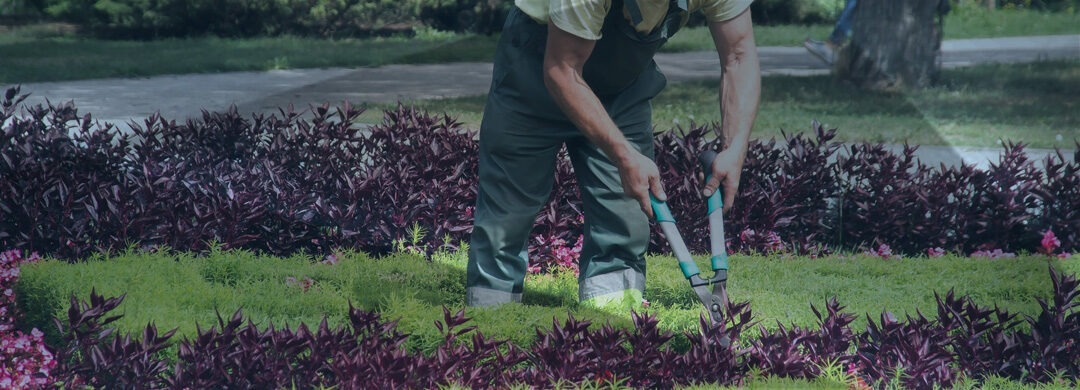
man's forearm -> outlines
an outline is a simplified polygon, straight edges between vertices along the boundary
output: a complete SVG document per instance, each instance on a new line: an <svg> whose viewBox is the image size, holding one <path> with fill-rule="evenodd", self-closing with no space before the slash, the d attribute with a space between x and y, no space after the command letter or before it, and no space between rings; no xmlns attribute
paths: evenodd
<svg viewBox="0 0 1080 390"><path fill-rule="evenodd" d="M632 146L609 116L606 110L581 76L580 71L568 66L560 64L546 65L545 74L545 83L554 100L570 120L592 143L596 145L612 160L618 164L631 157Z"/></svg>
<svg viewBox="0 0 1080 390"><path fill-rule="evenodd" d="M722 66L722 79L719 93L722 118L721 127L726 148L713 160L712 175L706 182L701 195L710 196L715 190L723 190L723 201L725 213L730 210L734 202L748 145L751 128L756 117L760 93L760 65L754 40L751 16L748 9L743 11L740 15L726 21L710 23L710 31L713 37Z"/></svg>
<svg viewBox="0 0 1080 390"><path fill-rule="evenodd" d="M639 203L642 211L649 217L653 217L650 199L650 194L662 201L666 199L656 165L631 145L609 115L595 94L583 79L582 70L593 49L595 42L577 37L560 29L554 25L550 25L543 69L545 85L555 101L566 116L592 144L596 145L617 167L624 192Z"/></svg>
<svg viewBox="0 0 1080 390"><path fill-rule="evenodd" d="M751 44L734 47L725 59L724 57L723 74L720 89L720 106L722 117L722 129L726 148L739 148L741 155L745 155L751 129L756 118L760 96L760 64L756 48Z"/></svg>

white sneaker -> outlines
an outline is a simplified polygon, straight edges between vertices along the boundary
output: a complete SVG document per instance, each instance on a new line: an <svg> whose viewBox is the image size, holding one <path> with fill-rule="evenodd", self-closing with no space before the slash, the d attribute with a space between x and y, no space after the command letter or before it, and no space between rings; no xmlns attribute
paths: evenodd
<svg viewBox="0 0 1080 390"><path fill-rule="evenodd" d="M836 56L836 51L833 46L825 42L811 39L807 39L803 46L812 54L831 66L835 62Z"/></svg>

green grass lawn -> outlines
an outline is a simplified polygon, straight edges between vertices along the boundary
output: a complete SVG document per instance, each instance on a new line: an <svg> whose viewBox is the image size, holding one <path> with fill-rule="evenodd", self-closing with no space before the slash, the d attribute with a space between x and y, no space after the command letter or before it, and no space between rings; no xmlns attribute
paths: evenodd
<svg viewBox="0 0 1080 390"><path fill-rule="evenodd" d="M426 63L456 61L490 61L498 36L423 32L419 38L340 39L334 40L289 37L246 39L199 38L146 41L107 41L80 36L70 27L54 25L33 25L19 28L0 28L0 84L5 84L117 77L135 77L169 74L204 73L232 71L252 71L291 68L347 67L375 66L396 63ZM1077 14L1022 11L972 12L951 13L946 23L946 39L983 37L1080 33L1080 19ZM797 46L807 37L825 37L832 28L828 25L805 26L756 26L755 33L758 44L764 46ZM666 47L664 51L713 50L706 27L697 27L680 32Z"/></svg>
<svg viewBox="0 0 1080 390"><path fill-rule="evenodd" d="M1080 33L1080 13L1048 13L1023 10L1006 10L990 11L983 9L964 9L948 14L944 24L944 39L957 39L1071 34ZM755 38L758 46L799 46L806 38L825 39L832 31L834 25L757 25L755 29ZM699 27L680 31L663 49L670 52L708 50L713 50L713 45L707 28Z"/></svg>
<svg viewBox="0 0 1080 390"><path fill-rule="evenodd" d="M0 84L120 77L137 77L170 74L209 73L231 71L255 71L298 68L358 67L383 65L402 62L402 58L450 45L453 38L414 39L392 38L357 40L328 40L292 37L239 39L204 38L198 39L170 39L144 42L134 41L107 41L66 36L39 38L29 38L9 33L0 36Z"/></svg>
<svg viewBox="0 0 1080 390"><path fill-rule="evenodd" d="M337 265L320 264L307 257L276 258L235 251L216 251L202 258L182 253L128 253L104 261L94 260L74 265L53 260L24 266L16 291L28 325L51 331L51 316L64 316L71 293L85 300L92 288L106 296L128 295L118 310L125 317L116 323L122 332L138 332L150 321L163 329L179 328L179 335L192 336L198 324L205 328L216 323L216 312L229 315L239 308L258 325L317 324L326 315L331 324L344 324L348 304L381 312L387 319L398 319L402 330L413 335L407 344L411 349L430 351L442 337L432 323L442 317L441 307L462 308L464 294L465 256L462 252L437 255L431 262L418 255L400 254L378 259L360 254L344 254ZM734 301L749 301L756 319L765 327L774 329L778 323L816 326L810 304L820 308L833 296L858 318L852 328L863 330L867 314L876 321L884 309L896 314L936 313L934 292L968 294L980 305L1001 307L1015 313L1037 314L1036 297L1048 297L1051 291L1048 266L1073 274L1080 272L1079 259L1049 260L1043 256L1023 255L1013 259L988 260L954 257L883 260L860 255L817 259L782 256L732 256L729 290ZM527 346L535 335L534 327L550 327L552 320L570 315L629 328L629 312L603 312L578 305L576 277L569 273L554 275L529 276L522 304L511 304L492 309L468 309L468 314L483 333ZM702 312L672 256L650 255L646 297L653 304L646 310L659 317L661 328L678 332L695 330ZM314 279L314 286L306 292L285 282L288 277ZM705 256L697 260L705 267Z"/></svg>
<svg viewBox="0 0 1080 390"><path fill-rule="evenodd" d="M1080 89L1080 60L1008 65L991 64L944 71L941 85L926 90L904 94L865 91L827 76L770 76L763 79L761 105L752 136L759 138L779 137L782 129L789 133L806 131L814 119L838 129L838 140L899 143L996 147L1001 139L1025 142L1033 147L1075 149L1074 140L1080 138L1080 106L1075 96ZM659 131L694 122L709 123L720 120L717 94L718 80L671 84L653 101L654 124ZM407 102L434 112L447 112L472 127L479 127L485 96ZM364 114L363 120L373 122L380 121L381 110L374 109ZM391 105L376 105L372 108L386 108Z"/></svg>
<svg viewBox="0 0 1080 390"><path fill-rule="evenodd" d="M463 306L466 255L462 252L438 253L430 260L405 252L378 259L359 253L342 253L338 264L320 264L319 259L301 255L285 258L261 256L247 252L214 250L204 257L168 252L151 253L131 252L105 259L100 257L76 264L52 260L21 266L22 275L15 289L20 309L27 313L22 325L46 330L46 340L55 345L59 342L50 318L65 318L70 295L86 301L92 288L106 297L127 295L114 314L124 315L115 325L120 333L138 335L149 322L160 330L179 329L172 342L195 335L196 327L216 326L218 314L227 319L239 308L256 326L297 327L301 322L313 326L326 317L331 326L345 325L348 305L380 312L384 319L398 321L398 330L410 335L404 346L411 351L432 352L444 339L434 323L442 320L444 306L456 311ZM1040 309L1035 299L1050 297L1049 268L1076 275L1080 270L1077 256L1062 260L1023 254L1016 258L989 260L953 256L886 260L859 255L837 256L815 259L787 256L732 256L729 289L733 301L748 301L759 325L774 330L779 323L813 327L818 323L809 306L823 307L829 298L836 297L856 319L852 327L857 333L865 328L868 317L877 322L886 310L901 318L921 312L933 318L936 309L934 293L955 289L956 294L969 294L977 304L987 307L997 306L1013 313L1035 315ZM533 275L527 278L523 303L488 309L466 309L473 325L484 334L527 347L534 339L537 328L544 330L572 315L598 326L605 323L624 328L632 328L629 311L600 311L577 304L577 277L566 272L554 275ZM660 328L677 334L668 345L681 351L689 345L683 332L696 332L702 311L672 257L664 255L647 256L649 271L645 296L652 303L645 311L660 318ZM739 388L846 389L844 381L828 374L811 381L776 378L755 378ZM1018 389L1031 388L1002 378L989 378L982 382L962 381L956 388ZM287 280L311 278L313 285L306 291ZM167 359L176 355L175 344L162 352ZM702 255L696 259L705 268L708 259ZM751 338L758 334L756 328L748 331Z"/></svg>

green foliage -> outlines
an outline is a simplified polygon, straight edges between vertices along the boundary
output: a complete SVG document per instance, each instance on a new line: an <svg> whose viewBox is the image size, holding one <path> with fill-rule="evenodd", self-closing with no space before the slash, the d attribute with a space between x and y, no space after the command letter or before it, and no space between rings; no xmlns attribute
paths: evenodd
<svg viewBox="0 0 1080 390"><path fill-rule="evenodd" d="M403 58L452 45L458 40L470 40L470 35L444 40L421 41L402 37L333 40L296 37L233 39L214 38L166 39L145 42L84 39L72 35L63 29L42 27L38 28L25 27L0 36L0 76L0 82L5 84L119 77L141 77L168 74L206 73L236 71L264 71L285 65L292 68L364 67L404 62ZM495 43L483 40L471 48L463 48L457 53L490 54Z"/></svg>
<svg viewBox="0 0 1080 390"><path fill-rule="evenodd" d="M466 252L439 252L429 260L408 253L375 258L356 253L338 253L336 264L302 255L285 258L262 256L242 251L213 251L203 258L165 250L155 253L128 252L108 259L102 257L75 264L53 261L24 265L16 293L27 317L24 325L41 329L56 341L51 317L65 315L71 293L85 300L92 288L106 296L126 295L118 325L121 332L139 332L150 321L163 330L179 328L179 336L193 335L197 324L204 327L215 324L218 311L226 317L239 308L258 325L316 324L326 315L332 324L342 324L349 305L380 311L385 318L400 321L402 331L415 334L408 343L410 349L430 351L443 339L431 324L441 318L444 304L455 311L463 306ZM979 260L949 256L936 259L916 258L892 261L860 256L822 259L733 256L729 292L735 301L751 301L753 313L767 329L775 329L778 323L817 326L810 304L820 306L833 295L862 319L866 313L875 318L886 307L899 317L919 310L931 314L936 306L933 293L955 288L957 294L970 294L978 303L995 304L1013 312L1033 314L1039 310L1034 298L1048 296L1050 290L1046 269L1048 265L1073 273L1080 271L1076 258L1050 261L1041 256L1022 255L1015 259ZM482 309L471 308L466 311L480 331L497 338L507 338L519 345L528 345L535 336L535 327L548 328L553 318L563 321L568 314L598 324L609 322L621 327L630 327L629 312L603 312L577 304L577 276L569 272L550 275L529 275L522 303ZM679 334L669 345L680 351L689 345L681 332L696 330L701 310L671 256L650 256L646 298L651 304L642 311L657 315L661 328ZM866 325L861 319L853 324L854 331ZM700 257L698 261L704 270L708 258Z"/></svg>
<svg viewBox="0 0 1080 390"><path fill-rule="evenodd" d="M834 21L844 7L844 0L759 0L751 3L751 12L755 23L768 25L781 24L804 24L821 23Z"/></svg>
<svg viewBox="0 0 1080 390"><path fill-rule="evenodd" d="M117 38L147 38L212 35L227 37L242 37L291 34L331 37L353 36L371 34L388 24L413 22L416 18L411 14L408 3L390 0L278 0L262 1L228 0L46 0L45 12L53 18L82 25L101 35Z"/></svg>
<svg viewBox="0 0 1080 390"><path fill-rule="evenodd" d="M447 306L462 306L464 301L465 269L429 261L416 254L407 253L395 255L380 259L366 258L360 262L363 265L350 282L351 298L357 307L385 310L389 301L401 298L412 299L434 307Z"/></svg>
<svg viewBox="0 0 1080 390"><path fill-rule="evenodd" d="M0 22L4 22L7 20L14 22L20 21L35 20L43 16L43 11L45 0L5 0L0 2Z"/></svg>
<svg viewBox="0 0 1080 390"><path fill-rule="evenodd" d="M966 11L972 10L1013 9L1031 9L1040 11L1063 12L1075 13L1080 7L1080 0L995 0L991 1L983 0L953 0L953 5L955 9Z"/></svg>
<svg viewBox="0 0 1080 390"><path fill-rule="evenodd" d="M37 0L33 2L25 1L0 9L0 12L26 14L36 10L58 20L79 24L102 36L114 38L138 38L183 37L210 35L225 37L273 36L287 34L335 38L406 33L420 23L442 30L492 32L501 25L499 16L505 13L512 2L495 0L285 0L252 1L241 0Z"/></svg>
<svg viewBox="0 0 1080 390"><path fill-rule="evenodd" d="M990 376L990 377L978 379L970 378L964 378L955 385L952 389L959 390L1039 390L1076 389L1080 384L1074 381L1070 382L1064 379L1050 383L1023 383L1014 381L998 376Z"/></svg>

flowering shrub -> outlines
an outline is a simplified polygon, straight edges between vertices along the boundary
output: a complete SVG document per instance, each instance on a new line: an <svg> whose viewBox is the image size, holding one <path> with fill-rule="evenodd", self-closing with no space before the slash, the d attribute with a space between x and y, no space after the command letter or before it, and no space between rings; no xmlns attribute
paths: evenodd
<svg viewBox="0 0 1080 390"><path fill-rule="evenodd" d="M73 260L130 246L203 252L215 241L224 249L247 249L282 256L300 252L327 254L340 247L379 255L393 251L406 239L409 250L430 254L469 239L476 195L478 146L474 134L449 117L432 115L401 106L384 112L383 122L367 128L355 123L362 109L346 105L332 110L328 105L313 107L310 121L289 107L278 115L243 117L234 109L179 123L152 116L125 133L110 125L98 125L71 105L22 106L25 96L13 87L0 100L0 206L0 245ZM1080 161L1060 153L1048 157L1041 171L1023 154L1023 145L1007 144L999 161L986 171L967 166L931 170L913 160L914 146L895 154L880 145L835 143L835 132L815 123L809 134L785 135L784 140L751 141L735 207L724 220L731 251L767 253L781 251L818 255L839 248L875 250L886 244L894 254L916 255L934 248L960 253L1000 250L1010 253L1041 250L1043 232L1053 231L1060 253L1080 252ZM692 252L708 252L708 231L697 154L718 144L705 141L712 128L692 125L655 135L656 157L674 215ZM572 263L583 232L581 203L571 165L563 151L559 156L551 199L538 213L529 251L538 269ZM653 234L648 251L665 252L667 243L660 234Z"/></svg>
<svg viewBox="0 0 1080 390"><path fill-rule="evenodd" d="M34 327L28 335L14 328L19 314L16 310L14 288L19 276L19 264L38 260L36 253L25 259L18 250L10 250L0 253L0 327L0 368L0 388L13 389L42 388L52 382L52 374L57 364L52 352L48 349L43 339L44 334Z"/></svg>

